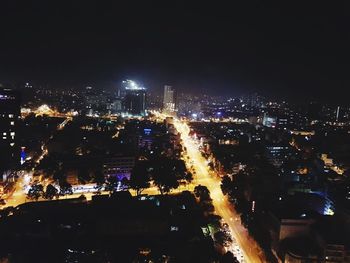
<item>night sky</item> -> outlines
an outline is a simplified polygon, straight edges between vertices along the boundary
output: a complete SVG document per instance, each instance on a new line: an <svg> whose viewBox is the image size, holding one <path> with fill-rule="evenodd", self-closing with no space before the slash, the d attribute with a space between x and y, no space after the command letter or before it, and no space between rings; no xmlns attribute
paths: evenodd
<svg viewBox="0 0 350 263"><path fill-rule="evenodd" d="M106 1L29 1L5 0L0 3L0 83L15 83L27 81L61 87L95 85L100 87L117 85L120 80L127 77L136 79L152 89L158 89L165 84L171 84L182 90L188 90L237 95L246 92L256 91L277 97L310 98L321 98L335 101L344 100L344 94L350 87L350 35L350 5L342 1L259 1L230 1L231 5L223 5L218 1L204 1L194 4L178 1L127 1L129 4L119 4Z"/></svg>

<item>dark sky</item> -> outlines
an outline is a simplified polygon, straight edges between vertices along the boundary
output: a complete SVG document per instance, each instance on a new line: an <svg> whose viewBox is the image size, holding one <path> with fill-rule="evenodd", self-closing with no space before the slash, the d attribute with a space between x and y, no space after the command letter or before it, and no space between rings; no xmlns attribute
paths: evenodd
<svg viewBox="0 0 350 263"><path fill-rule="evenodd" d="M349 5L342 1L225 1L234 3L222 5L219 1L204 1L191 4L179 1L127 1L123 4L117 3L121 1L37 1L2 0L0 6L0 82L11 83L26 81L62 86L71 85L84 86L90 84L101 86L114 84L126 77L134 78L153 88L168 83L185 90L220 92L233 95L255 90L264 93L279 96L292 96L297 99L317 97L338 100L344 99L344 94L350 87L350 36Z"/></svg>

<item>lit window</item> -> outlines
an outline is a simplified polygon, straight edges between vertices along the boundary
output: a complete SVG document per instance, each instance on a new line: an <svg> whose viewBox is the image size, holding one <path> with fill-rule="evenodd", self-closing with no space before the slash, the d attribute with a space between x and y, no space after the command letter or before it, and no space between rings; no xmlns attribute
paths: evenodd
<svg viewBox="0 0 350 263"><path fill-rule="evenodd" d="M10 125L14 126L14 121L12 121L11 120Z"/></svg>
<svg viewBox="0 0 350 263"><path fill-rule="evenodd" d="M16 143L10 143L10 145L12 148L15 144Z"/></svg>
<svg viewBox="0 0 350 263"><path fill-rule="evenodd" d="M175 226L171 226L170 231L178 231L179 229L179 227Z"/></svg>
<svg viewBox="0 0 350 263"><path fill-rule="evenodd" d="M14 118L14 115L12 114L7 115L10 117L8 118Z"/></svg>
<svg viewBox="0 0 350 263"><path fill-rule="evenodd" d="M11 132L10 134L11 136L15 136L15 132Z"/></svg>
<svg viewBox="0 0 350 263"><path fill-rule="evenodd" d="M5 132L3 132L3 135L6 136L8 134Z"/></svg>

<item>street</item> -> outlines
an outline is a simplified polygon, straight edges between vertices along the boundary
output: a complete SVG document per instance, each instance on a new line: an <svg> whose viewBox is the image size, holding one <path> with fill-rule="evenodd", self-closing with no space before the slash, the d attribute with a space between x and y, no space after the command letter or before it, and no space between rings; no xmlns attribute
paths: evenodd
<svg viewBox="0 0 350 263"><path fill-rule="evenodd" d="M235 219L239 217L232 207L232 205L223 194L220 187L221 181L217 175L211 175L206 159L201 154L197 142L188 135L190 130L189 126L183 121L174 118L174 126L181 135L183 145L187 150L187 154L190 158L189 159L185 158L188 166L193 165L196 172L196 176L194 182L196 184L200 184L206 186L209 190L211 194L211 198L213 199L213 204L218 215L220 215L229 226L233 239L236 240L243 253L245 262L264 262L262 251L253 239L249 235L246 229L241 225L240 220Z"/></svg>

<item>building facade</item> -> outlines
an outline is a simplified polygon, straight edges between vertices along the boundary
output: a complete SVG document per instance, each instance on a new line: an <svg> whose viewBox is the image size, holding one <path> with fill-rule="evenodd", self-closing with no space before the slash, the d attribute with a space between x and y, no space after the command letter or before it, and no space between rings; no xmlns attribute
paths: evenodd
<svg viewBox="0 0 350 263"><path fill-rule="evenodd" d="M110 177L115 177L120 181L124 178L130 180L131 173L133 168L135 165L135 157L133 156L117 156L107 160L104 164L103 167L105 177L109 178Z"/></svg>
<svg viewBox="0 0 350 263"><path fill-rule="evenodd" d="M127 81L123 81L123 88L124 86L123 95L123 110L125 115L138 116L145 116L146 112L146 90L145 88L138 85L133 81L131 80L125 80Z"/></svg>
<svg viewBox="0 0 350 263"><path fill-rule="evenodd" d="M20 103L19 94L12 90L8 89L0 88L0 131L1 135L0 146L0 171L6 169L10 166L16 163L19 159L20 149L16 142L17 134L17 130L18 120L20 116Z"/></svg>
<svg viewBox="0 0 350 263"><path fill-rule="evenodd" d="M176 110L176 94L175 90L172 86L166 85L164 87L163 107L163 111L166 113L174 113Z"/></svg>

